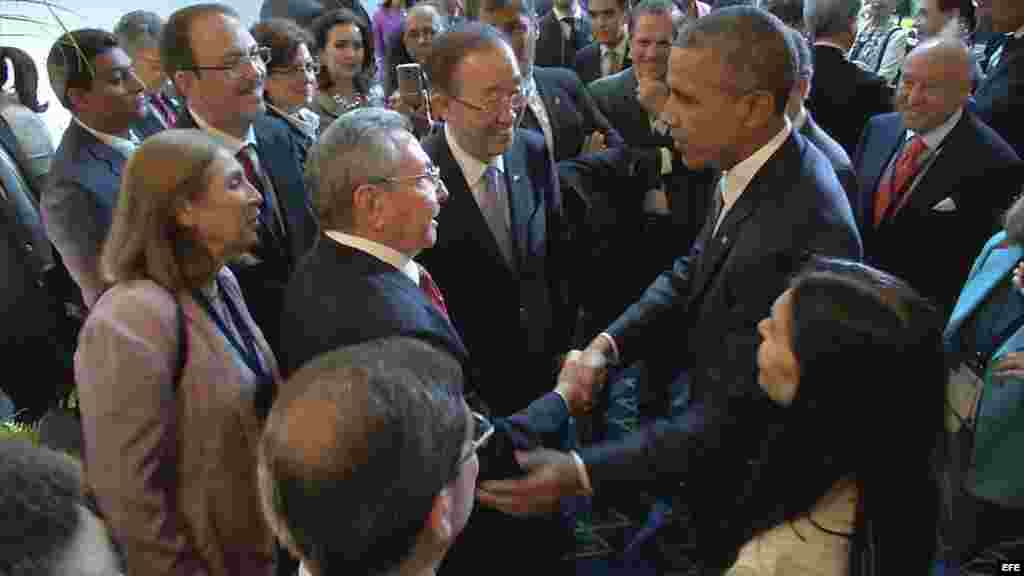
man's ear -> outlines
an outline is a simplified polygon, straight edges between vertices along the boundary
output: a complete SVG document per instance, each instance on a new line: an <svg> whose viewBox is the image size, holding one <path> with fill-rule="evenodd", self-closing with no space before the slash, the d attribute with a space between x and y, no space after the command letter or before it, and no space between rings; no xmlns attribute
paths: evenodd
<svg viewBox="0 0 1024 576"><path fill-rule="evenodd" d="M435 497L428 519L429 528L431 533L437 541L446 545L450 543L453 537L452 506L452 499L449 488L445 487Z"/></svg>
<svg viewBox="0 0 1024 576"><path fill-rule="evenodd" d="M371 184L362 184L353 191L353 211L356 221L363 221L364 225L368 225L374 229L379 229L387 224L386 220L383 216L384 200L381 194L377 194L377 188Z"/></svg>
<svg viewBox="0 0 1024 576"><path fill-rule="evenodd" d="M196 78L193 72L189 71L179 70L175 72L171 78L172 82L177 93L187 102Z"/></svg>
<svg viewBox="0 0 1024 576"><path fill-rule="evenodd" d="M194 228L196 225L196 211L192 201L188 199L184 199L175 207L175 217L177 224L183 228Z"/></svg>

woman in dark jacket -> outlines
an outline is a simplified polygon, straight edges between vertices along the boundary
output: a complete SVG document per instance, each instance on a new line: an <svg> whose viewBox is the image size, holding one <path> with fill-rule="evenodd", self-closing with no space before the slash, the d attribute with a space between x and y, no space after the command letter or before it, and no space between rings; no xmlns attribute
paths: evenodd
<svg viewBox="0 0 1024 576"><path fill-rule="evenodd" d="M306 150L316 139L319 130L319 117L308 108L315 94L319 63L312 57L310 47L314 44L311 35L292 21L285 19L269 19L252 26L251 33L258 44L270 48L271 54L265 85L265 98L268 114L284 120L297 136L296 140L302 144L301 159L304 164Z"/></svg>

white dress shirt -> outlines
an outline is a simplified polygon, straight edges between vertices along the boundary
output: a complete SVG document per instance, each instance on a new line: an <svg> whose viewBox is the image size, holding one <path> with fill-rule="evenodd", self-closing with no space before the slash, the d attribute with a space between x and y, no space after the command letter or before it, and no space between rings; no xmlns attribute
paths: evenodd
<svg viewBox="0 0 1024 576"><path fill-rule="evenodd" d="M446 140L453 156L460 168L479 207L487 192L487 185L484 174L488 166L494 165L502 174L505 174L503 157L499 155L491 158L485 163L474 157L460 147L451 131L447 122L444 127ZM510 208L506 197L504 205L505 224L508 230L511 230Z"/></svg>
<svg viewBox="0 0 1024 576"><path fill-rule="evenodd" d="M726 171L722 171L722 178L720 182L719 190L722 195L722 209L713 233L717 233L719 227L730 209L737 201L761 168L782 145L792 132L792 125L787 117L785 119L785 126L775 136L753 154Z"/></svg>
<svg viewBox="0 0 1024 576"><path fill-rule="evenodd" d="M102 142L122 154L125 158L129 158L135 150L140 145L140 141L130 129L127 132L128 138L113 135L96 130L87 125L78 118L73 116L72 120L85 130L94 136Z"/></svg>
<svg viewBox="0 0 1024 576"><path fill-rule="evenodd" d="M390 247L368 239L335 230L327 230L324 234L337 243L360 251L370 255L387 264L399 270L418 286L420 281L420 267L413 259Z"/></svg>
<svg viewBox="0 0 1024 576"><path fill-rule="evenodd" d="M907 188L900 205L904 204L914 189L937 158L945 139L962 117L963 113L962 106L950 116L945 122L929 131L920 135L926 146L925 150L918 159L917 163L920 167ZM893 155L882 174L882 182L891 177L896 162L902 153L904 146L901 146L897 153ZM903 145L919 134L907 129Z"/></svg>

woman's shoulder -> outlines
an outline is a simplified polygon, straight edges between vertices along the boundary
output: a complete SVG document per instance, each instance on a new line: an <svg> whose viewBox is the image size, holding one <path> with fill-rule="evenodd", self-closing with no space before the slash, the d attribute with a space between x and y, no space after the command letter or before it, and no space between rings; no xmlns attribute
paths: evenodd
<svg viewBox="0 0 1024 576"><path fill-rule="evenodd" d="M96 316L161 316L164 310L174 310L175 304L175 296L170 291L149 279L138 279L119 282L105 292L94 305L90 311L89 318Z"/></svg>

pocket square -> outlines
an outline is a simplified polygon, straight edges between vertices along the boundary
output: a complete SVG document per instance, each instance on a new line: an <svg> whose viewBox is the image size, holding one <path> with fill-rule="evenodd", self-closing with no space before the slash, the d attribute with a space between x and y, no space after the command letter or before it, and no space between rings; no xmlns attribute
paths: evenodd
<svg viewBox="0 0 1024 576"><path fill-rule="evenodd" d="M940 212L951 212L956 211L957 207L955 203L951 197L947 197L933 206L932 210Z"/></svg>

